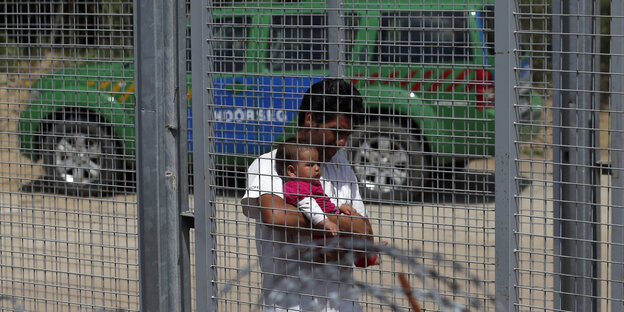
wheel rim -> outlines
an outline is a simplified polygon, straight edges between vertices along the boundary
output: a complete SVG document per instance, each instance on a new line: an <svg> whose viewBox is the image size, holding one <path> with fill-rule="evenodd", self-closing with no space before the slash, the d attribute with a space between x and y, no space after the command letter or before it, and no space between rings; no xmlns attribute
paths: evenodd
<svg viewBox="0 0 624 312"><path fill-rule="evenodd" d="M376 136L374 137L368 137L358 148L354 150L354 170L359 180L368 190L379 192L383 194L394 192L397 187L405 187L409 185L409 169L410 159L409 152L402 142L394 142L391 138L383 136Z"/></svg>
<svg viewBox="0 0 624 312"><path fill-rule="evenodd" d="M71 183L92 183L98 180L100 176L101 168L99 159L102 154L102 150L98 141L94 140L90 140L84 136L72 136L60 138L55 145L55 169L62 180Z"/></svg>

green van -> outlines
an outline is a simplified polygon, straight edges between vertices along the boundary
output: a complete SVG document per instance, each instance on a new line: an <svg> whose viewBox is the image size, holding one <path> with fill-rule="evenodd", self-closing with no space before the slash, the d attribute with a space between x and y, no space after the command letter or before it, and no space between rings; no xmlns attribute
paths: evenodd
<svg viewBox="0 0 624 312"><path fill-rule="evenodd" d="M366 122L355 131L347 151L366 197L389 199L403 198L411 192L425 187L432 171L448 163L460 164L471 158L494 155L493 4L489 1L461 0L377 1L344 0L340 14L345 76L364 96ZM305 1L291 2L247 2L222 5L213 10L212 32L213 65L214 101L208 104L214 113L214 119L209 121L214 130L217 164L244 168L248 160L269 149L278 138L291 130L302 95L313 82L329 76L328 11L326 1ZM45 75L34 84L31 104L22 113L19 126L22 152L34 161L41 159L47 176L82 194L94 189L104 189L122 180L121 173L134 166L135 134L134 66L132 60L89 63L82 67ZM540 96L524 92L519 107L534 107L530 113L538 112L541 105ZM187 94L189 126L192 125L191 89ZM189 129L189 152L192 152L192 131ZM529 67L528 60L522 60L522 67ZM530 78L521 67L521 77Z"/></svg>

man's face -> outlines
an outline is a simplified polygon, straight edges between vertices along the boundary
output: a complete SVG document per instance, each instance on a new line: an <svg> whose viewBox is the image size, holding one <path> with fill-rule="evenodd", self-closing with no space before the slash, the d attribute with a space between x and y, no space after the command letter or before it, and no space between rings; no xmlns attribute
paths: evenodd
<svg viewBox="0 0 624 312"><path fill-rule="evenodd" d="M318 146L320 153L320 160L324 162L328 161L337 153L338 149L346 145L348 139L351 134L352 127L351 118L343 114L339 114L336 119L327 121L322 124L317 124L312 118L308 118L307 121L312 129L309 129L312 143Z"/></svg>

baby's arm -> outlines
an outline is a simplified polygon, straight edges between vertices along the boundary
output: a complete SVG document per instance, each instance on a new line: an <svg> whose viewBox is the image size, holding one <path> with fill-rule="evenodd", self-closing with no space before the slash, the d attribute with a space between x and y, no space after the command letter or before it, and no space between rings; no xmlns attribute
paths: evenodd
<svg viewBox="0 0 624 312"><path fill-rule="evenodd" d="M324 229L330 231L332 236L336 236L338 231L338 227L336 223L326 218L325 213L315 200L309 196L304 196L298 203L298 207L311 222L315 228Z"/></svg>

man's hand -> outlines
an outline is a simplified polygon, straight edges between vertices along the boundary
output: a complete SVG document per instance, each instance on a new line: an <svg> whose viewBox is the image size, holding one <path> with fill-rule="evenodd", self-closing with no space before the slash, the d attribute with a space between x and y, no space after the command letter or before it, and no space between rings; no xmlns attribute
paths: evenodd
<svg viewBox="0 0 624 312"><path fill-rule="evenodd" d="M333 222L338 225L339 233L340 236L352 236L364 239L371 239L370 235L373 234L371 226L367 218L362 216L353 210L352 211L352 215L328 215L327 219Z"/></svg>
<svg viewBox="0 0 624 312"><path fill-rule="evenodd" d="M348 215L353 215L353 213L357 213L357 211L349 205L344 204L339 207L339 211L343 214Z"/></svg>

